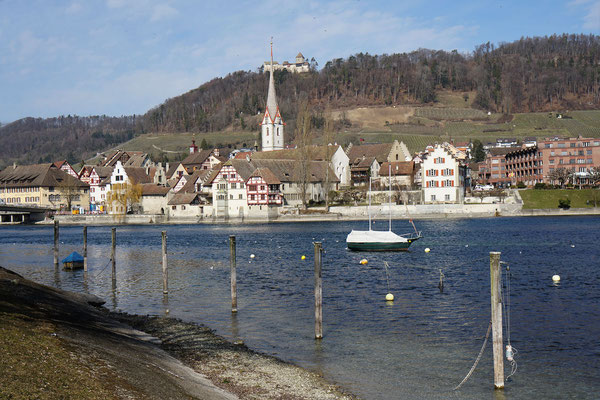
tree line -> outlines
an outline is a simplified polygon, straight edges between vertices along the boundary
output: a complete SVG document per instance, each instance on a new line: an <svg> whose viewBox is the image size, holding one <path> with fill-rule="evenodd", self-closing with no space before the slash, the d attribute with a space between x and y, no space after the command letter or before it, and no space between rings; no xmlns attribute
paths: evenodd
<svg viewBox="0 0 600 400"><path fill-rule="evenodd" d="M275 72L279 107L291 135L294 131L299 104L306 101L313 111L311 123L319 129L324 123L323 110L375 105L427 104L435 102L440 91L454 91L463 93L466 101L470 92L475 92L473 106L484 110L507 113L554 110L597 109L600 104L600 35L562 35L526 38L496 46L487 42L468 54L451 51L420 49L409 53L374 55L363 53L327 61L320 71L313 62L310 72L301 74L290 73L285 70ZM258 131L259 114L264 113L269 74L259 71L238 71L221 78L216 78L182 95L169 99L141 116L108 117L104 116L83 117L71 116L45 119L28 118L0 127L0 145L3 150L0 167L10 162L39 162L62 157L74 161L93 155L95 151L123 142L138 134L149 132L204 132L219 131L231 127L237 130Z"/></svg>

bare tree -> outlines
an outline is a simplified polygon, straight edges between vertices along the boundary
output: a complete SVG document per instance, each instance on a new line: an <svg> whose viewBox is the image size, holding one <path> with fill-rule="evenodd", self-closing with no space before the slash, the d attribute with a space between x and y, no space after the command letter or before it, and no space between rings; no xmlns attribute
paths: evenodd
<svg viewBox="0 0 600 400"><path fill-rule="evenodd" d="M307 193L311 172L310 170L312 157L312 147L313 133L311 127L311 116L307 99L300 102L297 120L295 136L298 149L299 172L302 206L305 211L307 207Z"/></svg>
<svg viewBox="0 0 600 400"><path fill-rule="evenodd" d="M548 174L548 179L550 179L552 183L553 182L555 181L559 182L560 186L564 187L565 184L569 182L573 175L572 171L562 167L556 169Z"/></svg>
<svg viewBox="0 0 600 400"><path fill-rule="evenodd" d="M138 203L141 198L142 193L142 189L141 185L128 182L111 185L111 189L107 195L107 203L113 214L124 214L133 209L134 205Z"/></svg>
<svg viewBox="0 0 600 400"><path fill-rule="evenodd" d="M325 180L324 184L325 194L325 203L326 211L329 211L329 195L331 183L330 170L332 146L329 145L333 141L334 133L334 121L328 116L325 121L324 132L323 139L325 147L325 161L327 162L325 174ZM326 113L329 115L331 113Z"/></svg>

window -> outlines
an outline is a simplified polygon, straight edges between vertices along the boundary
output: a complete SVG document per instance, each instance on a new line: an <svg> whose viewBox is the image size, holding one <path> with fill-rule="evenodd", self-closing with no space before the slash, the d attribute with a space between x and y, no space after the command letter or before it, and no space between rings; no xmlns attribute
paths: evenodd
<svg viewBox="0 0 600 400"><path fill-rule="evenodd" d="M231 189L236 189L237 187L236 183L234 182L230 184Z"/></svg>
<svg viewBox="0 0 600 400"><path fill-rule="evenodd" d="M172 210L176 210L176 206L174 204L172 207Z"/></svg>
<svg viewBox="0 0 600 400"><path fill-rule="evenodd" d="M576 143L572 142L571 144L570 142L570 147L572 148L576 147Z"/></svg>
<svg viewBox="0 0 600 400"><path fill-rule="evenodd" d="M262 191L266 190L266 187L262 185L260 187L261 192Z"/></svg>
<svg viewBox="0 0 600 400"><path fill-rule="evenodd" d="M230 194L230 199L233 200L233 194Z"/></svg>
<svg viewBox="0 0 600 400"><path fill-rule="evenodd" d="M590 146L590 142L583 142L583 147L589 147Z"/></svg>
<svg viewBox="0 0 600 400"><path fill-rule="evenodd" d="M554 159L549 159L549 164L554 164Z"/></svg>
<svg viewBox="0 0 600 400"><path fill-rule="evenodd" d="M445 197L445 201L450 201L450 194L446 194Z"/></svg>
<svg viewBox="0 0 600 400"><path fill-rule="evenodd" d="M263 193L261 196L261 200L265 200L265 196Z"/></svg>
<svg viewBox="0 0 600 400"><path fill-rule="evenodd" d="M436 195L431 195L431 201L436 201Z"/></svg>
<svg viewBox="0 0 600 400"><path fill-rule="evenodd" d="M239 194L239 200L243 200L243 194Z"/></svg>
<svg viewBox="0 0 600 400"><path fill-rule="evenodd" d="M266 131L266 136L269 136L269 129L267 126Z"/></svg>
<svg viewBox="0 0 600 400"><path fill-rule="evenodd" d="M592 155L592 151L593 150L590 149L586 150L586 155Z"/></svg>

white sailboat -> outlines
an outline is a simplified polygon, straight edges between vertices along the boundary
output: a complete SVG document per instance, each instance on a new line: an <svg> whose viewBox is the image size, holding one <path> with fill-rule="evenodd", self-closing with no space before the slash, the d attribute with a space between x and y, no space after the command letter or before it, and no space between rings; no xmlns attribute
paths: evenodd
<svg viewBox="0 0 600 400"><path fill-rule="evenodd" d="M389 231L378 231L372 230L371 205L371 179L369 179L369 204L368 208L369 220L369 230L352 230L347 237L347 245L349 250L360 251L407 251L411 244L422 237L421 232L417 231L413 223L414 233L399 235L392 231L391 188L391 163L389 163L389 207L390 211L389 216Z"/></svg>

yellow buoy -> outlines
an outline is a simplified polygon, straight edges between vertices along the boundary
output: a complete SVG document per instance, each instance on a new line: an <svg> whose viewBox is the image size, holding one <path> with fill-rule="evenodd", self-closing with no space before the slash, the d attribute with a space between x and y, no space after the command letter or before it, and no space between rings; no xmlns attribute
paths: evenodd
<svg viewBox="0 0 600 400"><path fill-rule="evenodd" d="M255 254L251 254L250 257L250 258L254 259L255 258Z"/></svg>
<svg viewBox="0 0 600 400"><path fill-rule="evenodd" d="M423 250L427 253L431 252L430 251L430 248L426 248Z"/></svg>
<svg viewBox="0 0 600 400"><path fill-rule="evenodd" d="M365 265L369 262L368 261L367 259L362 259L360 262L360 264Z"/></svg>
<svg viewBox="0 0 600 400"><path fill-rule="evenodd" d="M394 299L394 298L393 294L389 293L386 296L386 301L393 301Z"/></svg>
<svg viewBox="0 0 600 400"><path fill-rule="evenodd" d="M561 278L560 277L560 276L556 274L552 276L553 283L554 282L559 282Z"/></svg>
<svg viewBox="0 0 600 400"><path fill-rule="evenodd" d="M301 260L305 260L306 258L305 254L304 256L303 254L301 257Z"/></svg>

